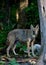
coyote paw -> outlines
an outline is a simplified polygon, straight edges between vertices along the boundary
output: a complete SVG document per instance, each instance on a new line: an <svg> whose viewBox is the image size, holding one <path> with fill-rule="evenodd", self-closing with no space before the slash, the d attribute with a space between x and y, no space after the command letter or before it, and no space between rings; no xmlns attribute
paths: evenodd
<svg viewBox="0 0 46 65"><path fill-rule="evenodd" d="M18 55L16 52L15 55Z"/></svg>

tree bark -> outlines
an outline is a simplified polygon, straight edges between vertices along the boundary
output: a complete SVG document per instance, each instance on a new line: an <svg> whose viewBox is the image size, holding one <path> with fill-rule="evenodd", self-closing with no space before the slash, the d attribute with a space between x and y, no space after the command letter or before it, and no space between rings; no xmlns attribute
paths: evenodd
<svg viewBox="0 0 46 65"><path fill-rule="evenodd" d="M38 2L39 14L40 20L40 24L41 36L41 44L43 48L42 54L41 55L36 65L46 65L45 54L46 54L46 14L43 10L44 3L46 2L45 0L44 1L42 0L37 0ZM45 61L45 62L43 61L44 59Z"/></svg>

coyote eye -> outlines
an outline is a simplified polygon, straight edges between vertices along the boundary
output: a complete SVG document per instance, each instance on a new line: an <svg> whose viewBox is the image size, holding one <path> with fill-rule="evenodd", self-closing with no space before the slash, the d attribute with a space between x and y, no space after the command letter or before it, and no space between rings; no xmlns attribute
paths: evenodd
<svg viewBox="0 0 46 65"><path fill-rule="evenodd" d="M35 38L35 31L33 31L33 38Z"/></svg>
<svg viewBox="0 0 46 65"><path fill-rule="evenodd" d="M35 35L35 31L33 31L33 35Z"/></svg>
<svg viewBox="0 0 46 65"><path fill-rule="evenodd" d="M45 7L43 5L43 10L45 13Z"/></svg>

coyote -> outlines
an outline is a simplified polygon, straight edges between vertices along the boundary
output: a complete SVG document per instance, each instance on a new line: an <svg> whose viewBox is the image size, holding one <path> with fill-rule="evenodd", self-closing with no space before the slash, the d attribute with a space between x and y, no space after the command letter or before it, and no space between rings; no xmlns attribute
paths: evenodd
<svg viewBox="0 0 46 65"><path fill-rule="evenodd" d="M9 45L7 49L7 56L10 57L9 51L12 47L12 50L15 56L16 55L18 54L15 52L16 44L17 41L27 42L27 44L28 56L30 56L30 43L32 47L32 53L34 56L33 46L34 42L39 30L39 25L36 25L36 27L33 27L33 25L31 25L30 29L15 29L9 32L8 35L7 39L7 43L9 43ZM31 41L32 41L32 42L31 43Z"/></svg>

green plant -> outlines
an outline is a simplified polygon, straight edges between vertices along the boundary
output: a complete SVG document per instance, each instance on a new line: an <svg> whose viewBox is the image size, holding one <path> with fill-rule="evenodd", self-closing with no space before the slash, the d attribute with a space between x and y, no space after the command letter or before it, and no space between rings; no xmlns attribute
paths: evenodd
<svg viewBox="0 0 46 65"><path fill-rule="evenodd" d="M9 24L8 24L6 20L6 23L4 23L1 21L3 24L3 30L0 30L0 48L4 47L5 46L4 43L6 43L8 32L9 32L16 27L17 28L16 13L16 10L19 8L19 5L17 9L17 6L15 5L14 5L10 7L10 11ZM22 29L23 27L26 28L30 28L31 23L32 24L35 26L37 24L39 24L39 14L38 10L37 1L36 0L32 0L30 4L27 8L24 9L25 14L26 12L27 21L25 22L24 20L22 27L23 25ZM5 19L7 15L7 11L4 9L5 10L0 10L0 18L1 20ZM2 1L0 4L1 6Z"/></svg>
<svg viewBox="0 0 46 65"><path fill-rule="evenodd" d="M3 30L0 30L0 48L5 46L4 43L6 43L8 32L12 30L13 29L13 25L9 23L9 25L7 24L3 24Z"/></svg>

